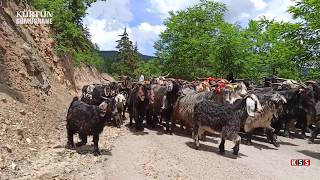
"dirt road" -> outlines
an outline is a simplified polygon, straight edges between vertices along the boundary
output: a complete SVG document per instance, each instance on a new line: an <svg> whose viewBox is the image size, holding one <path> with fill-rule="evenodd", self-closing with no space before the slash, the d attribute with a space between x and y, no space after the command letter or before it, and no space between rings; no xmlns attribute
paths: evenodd
<svg viewBox="0 0 320 180"><path fill-rule="evenodd" d="M93 168L78 174L75 178L110 179L115 179L119 180L124 179L206 179L319 179L320 167L320 143L318 139L317 144L308 144L305 140L280 137L281 143L281 147L277 149L272 145L264 142L264 137L255 137L253 146L240 145L240 155L236 160L231 151L233 144L231 141L226 143L226 152L223 156L217 153L218 149L219 138L207 138L207 142L201 142L200 150L195 150L192 139L189 137L178 135L171 135L163 134L162 131L146 130L142 133L127 132L115 142L114 147L109 155L106 155L108 160L102 162ZM311 167L294 167L290 166L290 159L311 159Z"/></svg>

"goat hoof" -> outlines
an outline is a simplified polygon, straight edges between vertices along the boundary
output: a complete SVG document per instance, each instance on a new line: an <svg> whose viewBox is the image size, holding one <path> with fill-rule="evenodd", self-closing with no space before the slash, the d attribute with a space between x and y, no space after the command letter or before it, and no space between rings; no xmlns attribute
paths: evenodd
<svg viewBox="0 0 320 180"><path fill-rule="evenodd" d="M79 147L85 145L87 143L82 142L78 142L77 144L76 142L76 147Z"/></svg>
<svg viewBox="0 0 320 180"><path fill-rule="evenodd" d="M283 136L288 138L289 137L289 133L288 132L284 132L283 135Z"/></svg>
<svg viewBox="0 0 320 180"><path fill-rule="evenodd" d="M101 152L98 150L94 150L93 153L94 156L98 156L101 155Z"/></svg>
<svg viewBox="0 0 320 180"><path fill-rule="evenodd" d="M251 141L247 140L243 142L245 143L243 144L250 146L253 144Z"/></svg>
<svg viewBox="0 0 320 180"><path fill-rule="evenodd" d="M225 152L225 150L219 150L220 155L221 154L224 154Z"/></svg>
<svg viewBox="0 0 320 180"><path fill-rule="evenodd" d="M308 140L308 144L313 144L314 142L314 140L310 139Z"/></svg>
<svg viewBox="0 0 320 180"><path fill-rule="evenodd" d="M278 148L279 147L281 146L277 143L275 142L274 141L273 145Z"/></svg>
<svg viewBox="0 0 320 180"><path fill-rule="evenodd" d="M199 146L195 146L195 149L198 150L199 150Z"/></svg>
<svg viewBox="0 0 320 180"><path fill-rule="evenodd" d="M201 137L200 138L201 141L206 141L206 136L203 136Z"/></svg>
<svg viewBox="0 0 320 180"><path fill-rule="evenodd" d="M68 144L64 147L67 149L74 149L75 148L74 144Z"/></svg>
<svg viewBox="0 0 320 180"><path fill-rule="evenodd" d="M233 149L233 153L234 155L238 155L239 149L239 145L236 145L236 146L231 149Z"/></svg>

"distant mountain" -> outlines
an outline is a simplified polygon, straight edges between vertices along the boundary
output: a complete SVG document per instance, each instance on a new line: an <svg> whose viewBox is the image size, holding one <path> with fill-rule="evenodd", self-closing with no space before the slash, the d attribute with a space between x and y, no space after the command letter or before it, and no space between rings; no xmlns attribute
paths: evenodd
<svg viewBox="0 0 320 180"><path fill-rule="evenodd" d="M105 58L103 59L111 60L115 60L117 55L117 51L100 51L100 54ZM145 55L144 55L139 53L141 59L146 62L156 57L153 56Z"/></svg>

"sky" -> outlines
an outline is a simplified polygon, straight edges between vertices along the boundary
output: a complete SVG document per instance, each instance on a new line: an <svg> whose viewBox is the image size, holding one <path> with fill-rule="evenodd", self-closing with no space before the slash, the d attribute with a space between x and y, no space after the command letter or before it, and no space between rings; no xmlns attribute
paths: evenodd
<svg viewBox="0 0 320 180"><path fill-rule="evenodd" d="M115 41L119 39L119 35L123 34L124 27L126 27L130 38L134 43L137 42L139 51L140 53L153 56L155 51L153 47L155 41L159 40L159 34L166 29L162 22L169 16L167 12L172 11L182 10L199 2L199 0L107 0L105 1L98 1L90 6L87 10L87 14L84 19L84 25L88 28L91 35L91 41L99 46L100 50L115 50L116 43ZM269 19L273 19L281 21L289 21L293 18L291 16L287 11L288 7L295 4L292 0L215 0L219 2L225 3L229 11L227 13L225 17L226 21L233 23L237 23L245 27L250 19L259 19L259 17L264 16Z"/></svg>

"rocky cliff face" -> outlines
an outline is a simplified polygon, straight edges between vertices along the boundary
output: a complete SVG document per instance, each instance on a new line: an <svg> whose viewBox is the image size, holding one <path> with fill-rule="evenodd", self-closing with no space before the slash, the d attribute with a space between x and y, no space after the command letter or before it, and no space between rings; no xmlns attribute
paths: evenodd
<svg viewBox="0 0 320 180"><path fill-rule="evenodd" d="M61 57L55 56L54 49L55 43L52 37L53 33L49 26L41 25L17 25L15 22L16 11L31 8L25 5L17 5L14 1L10 1L6 8L0 6L0 116L0 177L17 177L22 167L28 167L31 159L39 153L41 147L48 146L65 137L65 129L64 124L66 112L70 101L78 92L82 85L93 83L103 83L113 78L103 76L95 69L91 67L74 68L72 64L72 56L66 55Z"/></svg>

